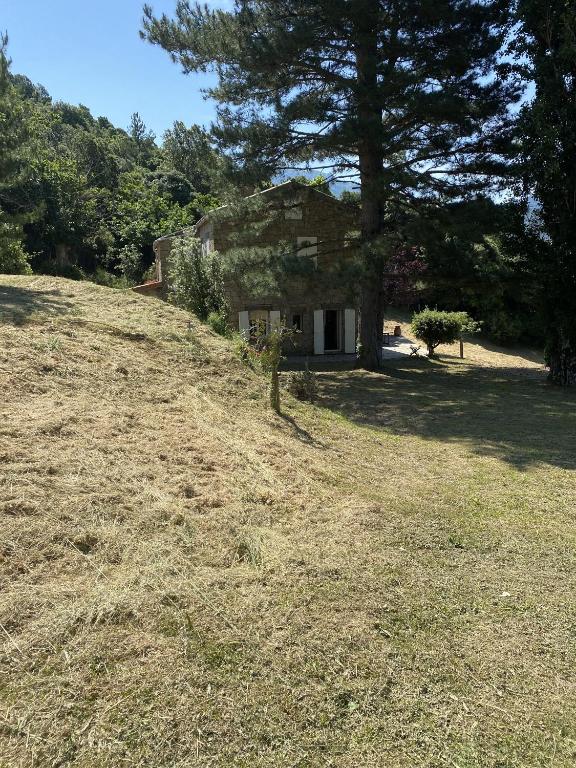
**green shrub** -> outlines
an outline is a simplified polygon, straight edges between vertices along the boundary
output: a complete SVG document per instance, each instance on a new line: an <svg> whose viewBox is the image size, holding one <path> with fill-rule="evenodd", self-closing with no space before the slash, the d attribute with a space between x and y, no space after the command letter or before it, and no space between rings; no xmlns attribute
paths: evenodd
<svg viewBox="0 0 576 768"><path fill-rule="evenodd" d="M221 310L222 311L214 311L210 312L207 318L207 323L215 333L228 338L231 336L231 330L228 321L227 313Z"/></svg>
<svg viewBox="0 0 576 768"><path fill-rule="evenodd" d="M141 254L138 248L134 244L121 246L116 253L119 269L126 279L133 285L138 284L142 281L143 267Z"/></svg>
<svg viewBox="0 0 576 768"><path fill-rule="evenodd" d="M464 312L446 312L427 309L412 316L411 329L416 338L426 343L429 358L433 356L437 347L442 344L452 344L465 333L476 333L479 329L479 325Z"/></svg>
<svg viewBox="0 0 576 768"><path fill-rule="evenodd" d="M0 234L0 273L13 274L30 274L32 270L28 262L29 256L26 252L20 240L4 237ZM0 223L0 227L5 226Z"/></svg>
<svg viewBox="0 0 576 768"><path fill-rule="evenodd" d="M96 284L108 287L120 289L125 289L129 288L131 284L123 274L123 276L119 276L113 273L107 271L99 265L91 276L91 280Z"/></svg>
<svg viewBox="0 0 576 768"><path fill-rule="evenodd" d="M246 364L249 368L255 369L254 350L242 333L235 333L233 337L235 349L236 353L242 362Z"/></svg>
<svg viewBox="0 0 576 768"><path fill-rule="evenodd" d="M35 271L41 274L52 275L78 281L87 280L88 278L85 272L77 265L72 263L60 265L58 265L52 262L42 262Z"/></svg>
<svg viewBox="0 0 576 768"><path fill-rule="evenodd" d="M157 269L156 262L153 262L144 273L142 277L143 282L145 283L149 281L155 281L157 278Z"/></svg>
<svg viewBox="0 0 576 768"><path fill-rule="evenodd" d="M306 370L293 372L289 373L285 385L287 390L295 397L299 400L313 402L317 399L318 389L317 377L315 373L306 368Z"/></svg>
<svg viewBox="0 0 576 768"><path fill-rule="evenodd" d="M170 253L168 267L168 288L172 301L177 305L194 313L202 320L206 320L211 312L223 312L226 308L226 303L222 271L218 255L214 252L204 253L199 239L192 237L180 237L174 240Z"/></svg>
<svg viewBox="0 0 576 768"><path fill-rule="evenodd" d="M273 410L280 414L280 389L279 366L283 358L282 349L284 341L292 338L295 330L282 325L275 326L270 329L264 324L263 328L256 325L251 328L251 339L245 338L243 334L237 334L236 339L237 351L241 359L253 370L262 372L269 377L270 385L270 404Z"/></svg>
<svg viewBox="0 0 576 768"><path fill-rule="evenodd" d="M528 327L528 319L524 316L514 316L510 313L504 310L498 310L491 313L489 317L483 325L483 328L492 340L501 345L511 345L519 342Z"/></svg>

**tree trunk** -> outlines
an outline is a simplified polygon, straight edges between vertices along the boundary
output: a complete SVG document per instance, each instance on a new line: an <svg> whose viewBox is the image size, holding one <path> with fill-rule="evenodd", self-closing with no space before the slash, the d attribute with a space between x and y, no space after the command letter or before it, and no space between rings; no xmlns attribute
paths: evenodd
<svg viewBox="0 0 576 768"><path fill-rule="evenodd" d="M552 337L549 341L547 351L547 360L549 367L549 381L560 386L576 386L576 346L561 332L554 331Z"/></svg>
<svg viewBox="0 0 576 768"><path fill-rule="evenodd" d="M377 280L377 274L372 282L367 280L363 281L361 296L360 343L360 351L357 366L366 370L377 370L381 367L382 359L383 329L384 312L383 303L383 292Z"/></svg>
<svg viewBox="0 0 576 768"><path fill-rule="evenodd" d="M357 31L356 55L357 83L358 151L360 178L362 255L364 263L364 274L361 286L360 352L357 366L370 370L380 369L382 357L384 299L383 281L384 263L381 246L377 241L383 227L383 199L384 183L382 133L382 114L379 102L377 66L378 58L377 23L378 19L377 4L368 0Z"/></svg>
<svg viewBox="0 0 576 768"><path fill-rule="evenodd" d="M272 408L276 413L280 414L280 394L279 379L278 366L273 366L271 370L270 393L270 404Z"/></svg>
<svg viewBox="0 0 576 768"><path fill-rule="evenodd" d="M62 269L67 268L70 264L69 246L64 243L57 243L55 246L55 262L58 269Z"/></svg>

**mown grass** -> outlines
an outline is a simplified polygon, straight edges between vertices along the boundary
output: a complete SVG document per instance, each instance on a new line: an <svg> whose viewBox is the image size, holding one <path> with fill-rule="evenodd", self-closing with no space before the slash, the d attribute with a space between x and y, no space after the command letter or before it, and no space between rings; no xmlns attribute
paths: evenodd
<svg viewBox="0 0 576 768"><path fill-rule="evenodd" d="M0 377L2 384L0 508L0 632L4 646L0 664L0 766L134 766L357 767L558 768L576 763L575 456L575 396L547 387L536 356L470 344L463 363L448 348L438 361L394 360L381 375L331 370L320 374L321 403L313 408L285 397L285 419L266 410L266 384L236 360L228 344L178 310L151 299L54 278L0 278Z"/></svg>

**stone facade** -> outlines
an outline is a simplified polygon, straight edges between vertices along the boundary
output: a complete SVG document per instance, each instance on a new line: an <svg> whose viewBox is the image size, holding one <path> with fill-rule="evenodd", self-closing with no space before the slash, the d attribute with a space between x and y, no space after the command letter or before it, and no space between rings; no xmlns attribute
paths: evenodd
<svg viewBox="0 0 576 768"><path fill-rule="evenodd" d="M200 238L206 250L224 253L233 248L274 248L281 244L297 266L300 258L307 267L299 273L298 266L282 283L282 287L270 293L262 293L246 287L241 279L226 283L231 325L245 333L256 321L265 320L270 324L280 321L299 329L286 350L287 354L354 353L357 333L357 315L354 297L341 269L346 261L346 243L352 232L358 230L357 213L355 208L314 188L298 182L290 181L247 199L247 209L236 212L223 208L206 215L190 230L161 238L154 243L157 266L157 278L165 289L169 266L169 253L173 237L189 234Z"/></svg>

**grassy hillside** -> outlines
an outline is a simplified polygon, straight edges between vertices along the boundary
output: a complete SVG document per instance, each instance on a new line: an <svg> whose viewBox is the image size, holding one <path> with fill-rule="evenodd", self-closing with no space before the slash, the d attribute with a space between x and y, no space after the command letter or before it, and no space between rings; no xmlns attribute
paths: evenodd
<svg viewBox="0 0 576 768"><path fill-rule="evenodd" d="M447 355L439 361L391 360L382 375L337 370L321 374L322 400L315 408L286 398L285 419L268 412L265 383L237 361L229 345L178 310L152 299L54 278L0 278L0 379L1 383L0 473L0 767L109 766L287 768L409 768L558 768L576 763L576 484L576 397L546 387L539 365L527 355L472 345L466 362Z"/></svg>

